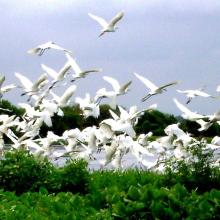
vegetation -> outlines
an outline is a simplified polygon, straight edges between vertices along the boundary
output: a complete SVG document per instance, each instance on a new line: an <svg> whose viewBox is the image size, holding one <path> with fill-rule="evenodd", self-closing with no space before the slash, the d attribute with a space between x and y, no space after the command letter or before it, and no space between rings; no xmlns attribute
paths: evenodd
<svg viewBox="0 0 220 220"><path fill-rule="evenodd" d="M162 174L148 171L140 170L110 171L99 171L89 172L87 168L87 164L84 160L70 161L63 167L55 167L48 161L39 157L36 158L25 150L16 150L6 153L3 160L0 161L0 219L220 219L220 173L219 166L214 167L210 167L209 162L213 157L212 152L205 152L197 148L193 148L194 156L188 166L184 165L184 160L175 162L171 160L167 162L167 168L166 172Z"/></svg>

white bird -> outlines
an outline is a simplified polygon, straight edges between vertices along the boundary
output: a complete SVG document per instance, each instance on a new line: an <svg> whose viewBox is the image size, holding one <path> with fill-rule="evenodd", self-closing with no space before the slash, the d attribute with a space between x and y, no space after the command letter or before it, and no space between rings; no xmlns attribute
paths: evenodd
<svg viewBox="0 0 220 220"><path fill-rule="evenodd" d="M37 93L48 83L47 74L43 74L38 78L36 82L32 83L27 77L21 74L16 72L15 75L19 80L22 85L23 90L24 88L24 93L21 94L22 96L28 94L29 96L28 102L32 96L33 95Z"/></svg>
<svg viewBox="0 0 220 220"><path fill-rule="evenodd" d="M47 42L43 44L39 45L36 47L27 51L27 53L32 54L36 54L40 56L44 54L43 53L46 51L44 50L51 49L60 50L68 53L72 53L71 51L59 46L60 45L58 45L54 42L50 41L48 42Z"/></svg>
<svg viewBox="0 0 220 220"><path fill-rule="evenodd" d="M81 78L85 78L88 74L94 72L99 72L103 70L101 69L95 69L81 70L81 69L76 62L75 59L74 59L67 53L66 52L66 56L68 60L70 65L75 73L75 74L71 76L73 76L73 80L70 81L73 82L77 79Z"/></svg>
<svg viewBox="0 0 220 220"><path fill-rule="evenodd" d="M211 122L207 122L202 119L199 119L195 121L201 126L198 130L199 131L204 131L208 129L208 128L212 126L213 123Z"/></svg>
<svg viewBox="0 0 220 220"><path fill-rule="evenodd" d="M69 63L70 62L66 62L63 67L62 67L58 73L56 71L49 67L43 64L41 64L42 69L47 73L53 78L52 85L48 88L51 89L55 86L56 82L57 83L64 80L64 79L69 72L68 71L70 70L71 66Z"/></svg>
<svg viewBox="0 0 220 220"><path fill-rule="evenodd" d="M113 118L109 118L102 121L100 124L104 124L109 125L112 131L117 132L121 132L125 133L133 138L136 136L136 133L131 122L128 112L127 113L124 109L120 108L120 116L116 115L113 111L109 110L109 111Z"/></svg>
<svg viewBox="0 0 220 220"><path fill-rule="evenodd" d="M113 89L117 96L120 95L122 95L126 93L127 91L128 93L129 88L127 88L131 85L132 81L130 81L122 85L121 86L117 80L113 78L108 76L104 76L103 79L112 85Z"/></svg>
<svg viewBox="0 0 220 220"><path fill-rule="evenodd" d="M1 76L0 77L0 100L2 98L4 93L8 92L17 86L13 85L15 84L10 84L6 86L3 87L3 84L5 80L5 76L3 75Z"/></svg>
<svg viewBox="0 0 220 220"><path fill-rule="evenodd" d="M146 96L142 98L142 102L146 101L148 99L152 96L158 94L159 94L166 90L165 88L169 87L170 86L175 85L179 82L177 81L176 81L163 85L159 87L154 84L146 78L136 73L133 74L143 83L144 83L144 85L150 89L150 91Z"/></svg>
<svg viewBox="0 0 220 220"><path fill-rule="evenodd" d="M113 89L113 91L107 91L105 88L99 89L96 93L95 99L98 105L102 99L105 98L109 98L111 99L111 103L110 104L111 108L116 109L116 97L122 95L126 94L129 90L129 86L131 85L132 81L130 81L122 85L121 86L117 80L113 78L108 76L104 76L103 79L109 83L110 83Z"/></svg>
<svg viewBox="0 0 220 220"><path fill-rule="evenodd" d="M115 17L114 16L110 22L108 22L104 19L101 17L94 15L90 13L87 14L93 19L97 21L102 27L101 33L100 33L99 37L101 37L104 33L109 32L115 32L118 27L114 26L123 18L124 14L123 12L119 12Z"/></svg>
<svg viewBox="0 0 220 220"><path fill-rule="evenodd" d="M181 93L186 94L186 95L188 99L186 103L187 104L189 104L193 98L200 96L203 97L210 97L214 98L213 96L209 95L209 94L202 91L202 89L197 89L199 90L177 90L177 92Z"/></svg>
<svg viewBox="0 0 220 220"><path fill-rule="evenodd" d="M173 100L178 108L179 108L182 113L182 117L185 119L192 120L190 121L195 121L199 119L205 118L207 116L204 116L195 112L190 111L188 108L183 105L178 101L176 101L178 100L174 98Z"/></svg>
<svg viewBox="0 0 220 220"><path fill-rule="evenodd" d="M91 98L89 93L86 93L85 97L84 99L79 97L76 97L75 100L76 103L79 104L80 109L83 111L83 116L87 118L87 117L92 116L96 118L98 118L100 114L100 108L98 104L97 106L97 102L96 104L92 98Z"/></svg>
<svg viewBox="0 0 220 220"><path fill-rule="evenodd" d="M55 94L56 93L50 92L50 93L53 97L53 99L57 104L59 107L63 107L67 106L70 102L70 98L74 95L75 92L77 87L76 85L73 85L71 86L65 90L65 91L61 97L60 95L60 97Z"/></svg>

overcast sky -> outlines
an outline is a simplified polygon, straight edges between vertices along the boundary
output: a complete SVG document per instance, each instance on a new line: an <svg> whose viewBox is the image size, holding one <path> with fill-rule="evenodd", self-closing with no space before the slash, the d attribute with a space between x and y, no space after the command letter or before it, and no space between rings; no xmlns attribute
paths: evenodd
<svg viewBox="0 0 220 220"><path fill-rule="evenodd" d="M44 63L58 70L65 63L65 57L62 53L55 51L49 51L40 57L27 54L27 50L45 42L51 40L62 46L71 50L78 63L82 68L99 67L103 69L103 73L90 75L86 78L77 82L77 91L75 96L84 96L87 91L94 95L95 91L103 87L110 89L110 85L101 78L105 75L114 77L122 84L132 79L131 91L119 99L119 103L125 106L137 105L142 108L154 103L158 103L158 109L166 113L181 114L171 99L175 96L183 104L186 100L185 96L177 93L175 89L196 89L205 86L205 91L217 96L216 88L220 83L220 0L193 0L189 1L183 0L110 0L106 1L102 0L37 0L33 1L25 0L0 0L0 64L0 72L6 76L5 85L9 83L17 83L13 72L20 72L35 81L42 72L40 64ZM157 85L180 79L181 84L169 88L166 93L153 97L147 102L141 104L140 100L147 92L146 88L138 79L133 76L134 71L148 78ZM114 33L110 33L98 38L100 31L100 26L88 16L88 11L109 20L119 11L124 11L125 17L118 23L119 29ZM189 109L202 113L213 113L219 109L220 100L215 100L198 98L188 105ZM24 101L20 96L21 91L17 89L13 92L8 93L5 97L15 104Z"/></svg>

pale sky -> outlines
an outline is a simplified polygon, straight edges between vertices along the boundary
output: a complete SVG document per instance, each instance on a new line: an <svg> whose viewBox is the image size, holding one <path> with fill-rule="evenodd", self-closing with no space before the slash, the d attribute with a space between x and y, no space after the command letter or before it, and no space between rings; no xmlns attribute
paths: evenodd
<svg viewBox="0 0 220 220"><path fill-rule="evenodd" d="M65 54L55 51L49 51L40 57L27 54L27 50L50 40L73 51L73 55L81 67L86 69L92 67L103 68L103 73L90 75L86 78L77 82L77 91L75 96L84 96L87 91L93 95L97 90L103 87L110 89L109 84L101 78L106 75L113 77L122 83L132 80L131 89L128 94L119 99L119 104L126 106L137 105L142 108L154 103L158 103L158 109L166 113L181 114L171 99L175 97L183 104L186 100L186 96L177 93L175 89L197 89L204 86L206 91L213 95L218 95L215 90L220 83L220 0L193 0L189 1L183 0L111 0L107 1L101 0L64 0L38 0L33 1L25 0L0 0L0 25L1 29L0 42L0 57L1 63L0 72L6 76L5 85L11 83L18 83L13 72L20 72L35 81L42 72L40 64L44 63L58 70L65 62ZM142 83L132 73L136 72L146 77L157 85L180 79L180 84L169 89L166 93L153 97L148 101L142 104L140 100L148 91ZM119 29L114 33L109 33L98 39L100 26L88 16L88 11L109 20L119 11L124 11L125 16L118 24ZM201 113L213 113L219 109L220 100L198 98L192 101L188 106L191 110ZM4 96L15 104L26 100L20 97L21 91L17 89ZM62 93L57 88L56 93Z"/></svg>

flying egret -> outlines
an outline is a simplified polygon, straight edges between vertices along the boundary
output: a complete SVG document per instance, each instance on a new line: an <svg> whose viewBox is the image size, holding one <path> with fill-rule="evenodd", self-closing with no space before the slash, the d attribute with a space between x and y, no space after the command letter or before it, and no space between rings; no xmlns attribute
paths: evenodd
<svg viewBox="0 0 220 220"><path fill-rule="evenodd" d="M39 45L36 47L27 51L27 53L32 54L36 54L40 56L44 54L42 53L46 52L44 51L48 49L53 49L63 51L68 53L72 53L71 51L61 47L54 42L50 41L48 42L47 42L43 44Z"/></svg>
<svg viewBox="0 0 220 220"><path fill-rule="evenodd" d="M180 110L182 112L182 116L185 120L186 119L193 121L197 121L195 120L206 118L206 116L204 116L195 112L190 111L188 108L181 104L178 100L174 98L173 100L176 105Z"/></svg>
<svg viewBox="0 0 220 220"><path fill-rule="evenodd" d="M60 95L60 97L55 94L56 93L50 92L50 93L53 97L53 99L57 104L59 107L64 107L68 105L70 101L70 99L74 94L76 90L77 86L75 85L71 85L73 86L68 87L65 91L61 97Z"/></svg>
<svg viewBox="0 0 220 220"><path fill-rule="evenodd" d="M38 78L36 82L32 83L27 77L21 74L16 72L15 75L19 80L22 85L23 90L24 88L24 93L21 94L21 96L28 94L29 95L28 102L32 96L33 95L39 92L48 82L47 74L43 74Z"/></svg>
<svg viewBox="0 0 220 220"><path fill-rule="evenodd" d="M68 71L70 70L71 66L69 63L70 62L66 62L63 67L62 67L58 73L56 71L49 67L43 64L41 64L42 69L47 73L53 78L52 85L48 88L51 89L55 86L56 82L57 83L64 80L64 79L69 72Z"/></svg>
<svg viewBox="0 0 220 220"><path fill-rule="evenodd" d="M177 81L176 81L163 85L159 87L154 84L146 78L136 73L133 74L143 83L144 83L144 85L150 89L150 91L146 96L142 98L142 102L146 101L148 99L152 96L158 94L159 94L166 90L165 88L169 87L170 86L175 85L179 82Z"/></svg>
<svg viewBox="0 0 220 220"><path fill-rule="evenodd" d="M177 92L181 93L186 94L186 95L188 99L186 103L187 104L189 104L193 98L200 96L201 97L210 97L214 98L213 96L209 95L209 94L202 91L202 89L197 89L199 90L177 90Z"/></svg>
<svg viewBox="0 0 220 220"><path fill-rule="evenodd" d="M74 59L67 53L66 52L66 56L68 60L70 65L75 73L75 74L71 76L73 76L73 80L70 81L73 82L77 79L81 78L85 78L88 74L94 72L99 72L103 70L101 69L95 69L81 70L77 63L76 63L75 59Z"/></svg>
<svg viewBox="0 0 220 220"><path fill-rule="evenodd" d="M108 22L104 19L98 16L94 15L90 13L87 14L93 19L97 21L102 27L101 33L100 33L99 37L100 37L106 33L107 32L115 32L118 27L114 26L123 18L124 14L123 12L119 12L115 17L114 16L110 22Z"/></svg>
<svg viewBox="0 0 220 220"><path fill-rule="evenodd" d="M95 99L98 105L102 99L105 98L109 98L111 99L111 103L110 104L111 108L116 109L116 97L122 95L126 94L129 90L129 86L131 85L132 81L128 81L128 82L122 85L120 85L118 81L115 79L111 77L107 76L103 76L103 79L109 83L110 83L113 89L113 91L107 91L106 88L99 89L96 93Z"/></svg>
<svg viewBox="0 0 220 220"><path fill-rule="evenodd" d="M96 118L98 118L100 114L100 109L99 105L96 104L92 98L91 98L89 93L86 93L86 94L84 99L79 97L76 97L75 100L76 103L79 104L80 109L83 111L83 116L87 118L87 117L92 116Z"/></svg>
<svg viewBox="0 0 220 220"><path fill-rule="evenodd" d="M5 80L5 76L3 75L1 76L0 77L0 100L2 98L4 93L8 92L17 86L13 85L15 84L10 84L6 86L3 87L3 84Z"/></svg>

